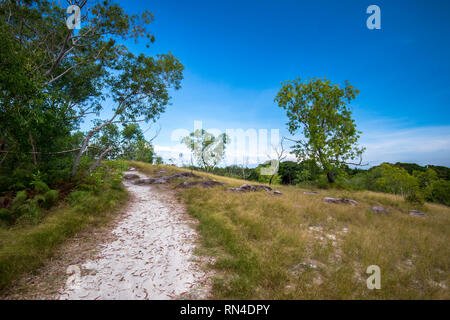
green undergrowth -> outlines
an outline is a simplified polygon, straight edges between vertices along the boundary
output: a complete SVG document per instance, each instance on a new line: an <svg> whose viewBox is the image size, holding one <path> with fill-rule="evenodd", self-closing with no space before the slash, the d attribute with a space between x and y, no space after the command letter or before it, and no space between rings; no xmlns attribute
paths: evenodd
<svg viewBox="0 0 450 320"><path fill-rule="evenodd" d="M0 290L4 289L15 279L25 273L30 272L42 265L52 256L57 248L66 240L86 228L104 225L112 219L127 199L127 193L121 184L122 173L127 167L126 163L121 161L107 161L105 166L99 167L88 176L77 182L76 187L62 200L58 204L47 210L42 206L42 212L38 223L18 223L12 226L0 228ZM17 201L26 204L26 194L23 193ZM31 210L27 206L23 206L22 210ZM25 211L24 216L31 215ZM47 201L44 197L43 202Z"/></svg>

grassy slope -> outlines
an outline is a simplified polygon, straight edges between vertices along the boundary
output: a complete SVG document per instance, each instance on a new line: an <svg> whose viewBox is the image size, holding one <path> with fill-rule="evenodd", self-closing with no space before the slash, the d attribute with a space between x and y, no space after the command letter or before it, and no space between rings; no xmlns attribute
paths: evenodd
<svg viewBox="0 0 450 320"><path fill-rule="evenodd" d="M113 187L111 174L100 181L98 187L102 192L82 192L76 203L63 203L59 206L46 212L43 221L35 226L19 226L8 229L0 229L0 291L21 275L27 272L32 271L46 262L50 258L57 247L65 240L85 228L99 225L103 225L112 219L120 206L126 202L127 194L123 187Z"/></svg>
<svg viewBox="0 0 450 320"><path fill-rule="evenodd" d="M199 230L202 237L203 253L215 256L217 260L214 266L218 275L214 287L215 298L287 299L449 299L449 246L450 208L428 203L420 209L428 214L429 218L415 217L407 214L408 210L413 208L397 196L371 192L355 192L331 190L321 191L316 195L302 194L305 190L292 186L276 186L284 195L276 197L263 192L247 193L225 192L226 187L242 185L245 181L199 173L219 181L227 182L228 186L209 189L192 188L180 191L180 196L188 206L188 211L200 221ZM381 268L381 290L367 290L365 268L374 264ZM324 196L346 197L359 201L359 206L328 204L321 201ZM372 205L381 205L390 210L393 215L376 215L369 210ZM163 166L153 166L134 162L133 165L150 174L159 171ZM165 166L167 172L181 169ZM316 268L306 267L311 262Z"/></svg>

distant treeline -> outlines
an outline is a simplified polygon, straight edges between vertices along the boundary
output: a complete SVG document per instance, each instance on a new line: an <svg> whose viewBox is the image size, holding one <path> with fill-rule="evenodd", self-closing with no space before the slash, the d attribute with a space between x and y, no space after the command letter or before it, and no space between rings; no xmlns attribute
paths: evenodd
<svg viewBox="0 0 450 320"><path fill-rule="evenodd" d="M386 163L367 169L344 167L335 170L336 181L333 185L329 184L326 176L321 168L314 162L307 160L299 163L291 161L280 162L278 171L271 182L276 184L308 186L315 186L321 188L327 188L332 187L353 190L369 190L402 195L408 201L421 203L426 200L450 206L450 167L429 165L423 166L413 163L402 163L398 162L394 164ZM271 176L261 175L261 169L269 167L271 163L267 162L254 168L249 168L236 165L215 168L209 171L214 174L253 181L262 182L268 182ZM203 170L197 167L191 168L198 170Z"/></svg>

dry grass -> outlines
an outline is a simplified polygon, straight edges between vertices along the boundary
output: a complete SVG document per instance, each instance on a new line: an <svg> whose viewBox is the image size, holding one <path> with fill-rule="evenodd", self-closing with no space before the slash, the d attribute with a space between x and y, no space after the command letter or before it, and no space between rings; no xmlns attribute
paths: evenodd
<svg viewBox="0 0 450 320"><path fill-rule="evenodd" d="M215 279L214 294L215 298L272 299L449 299L449 266L450 258L449 245L450 207L427 203L422 208L413 208L397 196L371 192L355 192L334 190L318 191L317 195L302 194L305 190L292 186L276 186L284 195L274 196L264 192L244 193L227 192L225 187L242 185L245 181L201 173L197 174L228 183L228 186L205 189L196 187L180 191L179 195L187 205L189 213L200 221L198 228L202 238L203 252L217 257L213 267L220 276ZM368 290L366 284L366 268L370 265L378 265L381 269L381 290ZM163 169L167 174L181 169L169 166L154 166L138 163L132 164L147 173L154 174ZM322 201L325 196L350 198L359 201L359 206L329 204ZM392 215L376 215L369 210L372 205L380 205L390 210ZM419 209L427 213L427 218L408 215L408 209Z"/></svg>

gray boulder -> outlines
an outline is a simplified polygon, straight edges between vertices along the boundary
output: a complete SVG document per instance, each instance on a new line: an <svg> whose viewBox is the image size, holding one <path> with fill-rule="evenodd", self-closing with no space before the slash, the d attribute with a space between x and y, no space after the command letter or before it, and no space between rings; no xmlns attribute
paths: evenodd
<svg viewBox="0 0 450 320"><path fill-rule="evenodd" d="M162 184L167 183L167 182L177 178L200 178L200 177L190 172L181 172L169 176L165 176L153 178L138 179L140 180L135 181L135 184Z"/></svg>
<svg viewBox="0 0 450 320"><path fill-rule="evenodd" d="M372 208L371 206L371 211L377 214L390 214L390 211L380 206L373 206Z"/></svg>
<svg viewBox="0 0 450 320"><path fill-rule="evenodd" d="M187 182L187 181L182 183L177 186L177 188L189 188L193 186L199 186L205 188L209 188L220 185L224 185L226 183L216 181L214 180L205 180L203 181L199 181Z"/></svg>
<svg viewBox="0 0 450 320"><path fill-rule="evenodd" d="M358 202L354 200L343 198L338 198L326 197L322 200L328 203L333 203L337 204L342 203L349 204L354 206L358 205Z"/></svg>
<svg viewBox="0 0 450 320"><path fill-rule="evenodd" d="M132 174L126 174L124 175L124 179L128 180L139 179L139 175L131 173Z"/></svg>
<svg viewBox="0 0 450 320"><path fill-rule="evenodd" d="M271 188L271 187L263 185L254 185L244 184L237 188L228 188L227 191L236 192L248 192L265 191L274 192L272 193L276 195L280 195L282 194L279 190Z"/></svg>
<svg viewBox="0 0 450 320"><path fill-rule="evenodd" d="M426 217L426 214L420 211L416 210L411 210L410 209L409 214L413 216L417 216Z"/></svg>

